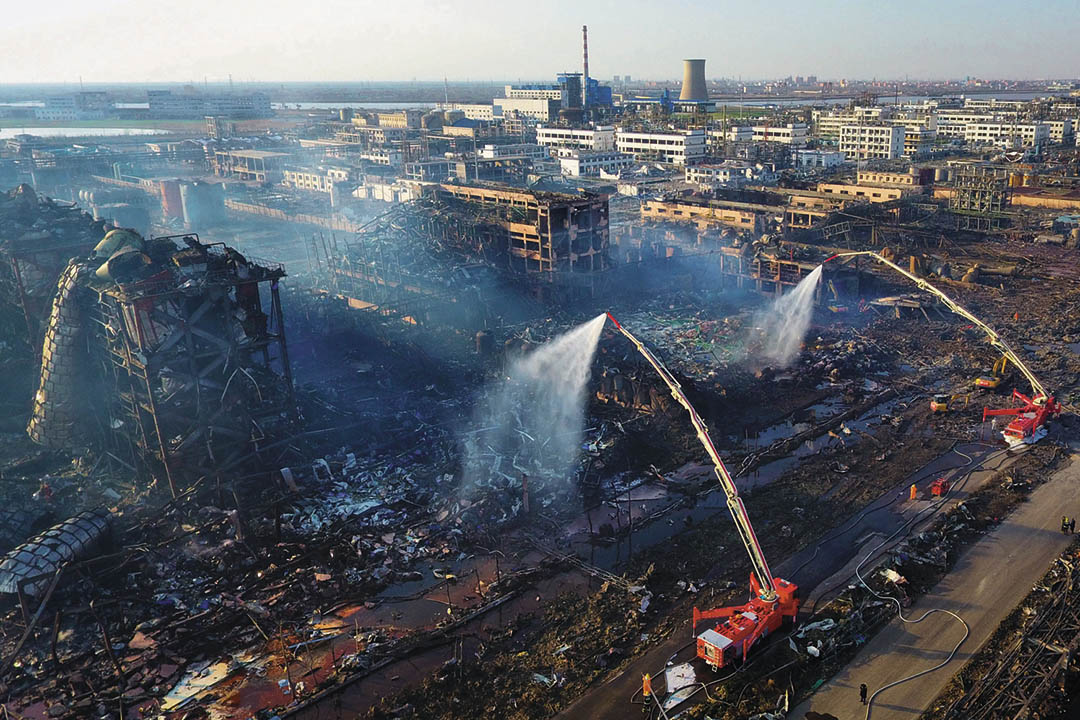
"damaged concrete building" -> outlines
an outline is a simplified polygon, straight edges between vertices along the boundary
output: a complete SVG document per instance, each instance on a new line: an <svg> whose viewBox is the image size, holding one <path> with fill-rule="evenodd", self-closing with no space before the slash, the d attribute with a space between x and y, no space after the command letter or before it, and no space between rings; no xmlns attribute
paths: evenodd
<svg viewBox="0 0 1080 720"><path fill-rule="evenodd" d="M607 199L603 196L544 193L483 186L439 185L416 201L398 206L366 227L356 238L341 245L314 245L312 250L325 274L325 292L344 301L348 307L421 324L449 321L459 309L470 317L459 317L455 323L478 330L485 319L475 315L475 306L463 301L483 292L491 303L500 291L524 290L538 299L581 297L591 292L595 282L611 265L607 254L609 240Z"/></svg>

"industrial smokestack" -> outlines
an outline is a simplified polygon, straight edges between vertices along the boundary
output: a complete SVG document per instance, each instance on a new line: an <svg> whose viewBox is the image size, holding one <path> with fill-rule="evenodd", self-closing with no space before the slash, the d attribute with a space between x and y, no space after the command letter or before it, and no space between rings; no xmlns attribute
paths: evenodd
<svg viewBox="0 0 1080 720"><path fill-rule="evenodd" d="M588 81L589 77L588 56L587 26L583 25L582 29L583 35L583 72L582 95L582 108L588 108Z"/></svg>
<svg viewBox="0 0 1080 720"><path fill-rule="evenodd" d="M685 101L708 101L708 96L705 77L705 59L684 59L684 75L679 99Z"/></svg>

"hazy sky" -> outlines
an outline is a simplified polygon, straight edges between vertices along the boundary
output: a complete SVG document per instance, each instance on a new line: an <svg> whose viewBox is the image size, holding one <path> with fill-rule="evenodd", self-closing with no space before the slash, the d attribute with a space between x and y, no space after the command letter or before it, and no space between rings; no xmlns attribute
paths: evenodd
<svg viewBox="0 0 1080 720"><path fill-rule="evenodd" d="M78 81L80 74L86 82L221 80L301 81L324 80L538 79L581 67L581 24L589 25L590 75L603 79L629 74L635 78L680 78L682 57L706 57L708 77L766 78L813 74L823 78L954 78L968 75L989 78L1063 78L1080 76L1080 0L983 0L739 1L541 0L530 3L507 0L306 0L298 3L269 0L50 0L21 4L22 11L6 13L0 31L0 82Z"/></svg>

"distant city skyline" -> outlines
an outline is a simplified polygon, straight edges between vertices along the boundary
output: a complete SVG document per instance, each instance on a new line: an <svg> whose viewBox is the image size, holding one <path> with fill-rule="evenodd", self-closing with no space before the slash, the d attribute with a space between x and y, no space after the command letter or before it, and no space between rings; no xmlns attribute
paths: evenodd
<svg viewBox="0 0 1080 720"><path fill-rule="evenodd" d="M525 3L419 1L412 3L313 1L284 10L250 0L189 0L163 5L132 0L100 0L92 5L72 0L56 0L28 12L10 14L0 32L5 52L0 64L0 83L86 83L225 81L231 75L236 82L461 81L539 80L581 66L581 24L589 25L590 75L603 80L629 75L636 80L678 80L683 57L705 57L707 77L758 80L813 75L822 80L856 80L1056 79L1080 76L1080 48L1072 41L1080 27L1080 1L1047 1L1033 6L997 0L944 2L917 0L890 5L832 0L817 2L645 2L641 0Z"/></svg>

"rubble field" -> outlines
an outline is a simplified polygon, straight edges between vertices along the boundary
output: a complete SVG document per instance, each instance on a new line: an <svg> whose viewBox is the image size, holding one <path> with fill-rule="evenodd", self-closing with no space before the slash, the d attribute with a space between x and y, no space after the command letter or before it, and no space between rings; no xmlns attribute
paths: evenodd
<svg viewBox="0 0 1080 720"><path fill-rule="evenodd" d="M497 423L514 431L498 443L474 411L521 356L605 309L581 307L498 327L491 352L473 334L437 327L387 327L368 316L359 321L269 263L188 238L128 244L126 258L89 256L100 236L52 267L50 297L70 258L84 263L98 301L110 293L132 306L70 344L159 342L175 353L163 369L126 354L125 372L147 371L144 385L117 384L106 421L90 405L86 447L35 445L25 433L35 406L39 363L29 331L46 336L48 309L29 325L16 304L3 306L0 400L9 411L0 427L0 594L0 701L13 717L313 717L329 711L371 718L454 717L481 707L492 717L549 718L687 628L693 606L711 607L743 598L749 567L720 491L683 411L633 348L610 327L601 335L589 382L579 457L560 475L512 406ZM1008 406L1017 375L996 391L975 390L971 381L997 359L978 330L919 296L917 306L860 304L838 313L820 305L793 365L779 368L755 360L762 300L755 296L681 289L660 297L619 299L613 310L666 364L702 415L734 476L767 555L778 565L820 539L957 443L1000 443L981 408ZM1025 354L1037 374L1071 408L1080 393L1080 291L1073 251L987 239L935 250L969 281L933 278ZM773 641L736 676L693 698L691 716L736 717L773 710L784 687L805 693L888 615L858 590L844 590L804 620L820 624L792 642ZM960 549L1015 504L1051 465L1055 444L1075 429L1075 419L1062 415L1049 439L1010 465L1010 484L988 484L926 531L947 540L951 551L938 558L917 535L881 565L903 576L909 596L936 583ZM0 217L38 207L43 216L16 228L94 226L21 190L0 201ZM172 492L156 464L187 454L236 458L225 472L202 458ZM193 357L221 359L191 371L171 337L195 326ZM967 267L1017 266L1017 272L972 282ZM912 287L875 275L877 296L912 294ZM163 337L124 333L141 311ZM929 398L944 392L957 399L950 413L930 413ZM483 463L471 472L464 458L478 446ZM172 411L176 430L149 429ZM638 711L630 694L610 700ZM95 373L112 366L90 353ZM131 407L161 404L157 414Z"/></svg>

